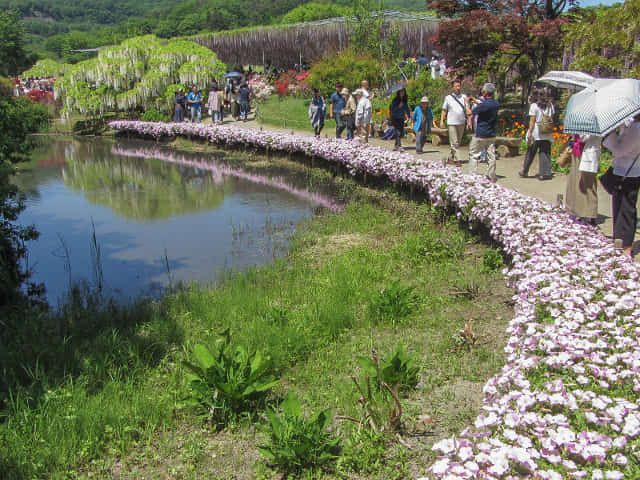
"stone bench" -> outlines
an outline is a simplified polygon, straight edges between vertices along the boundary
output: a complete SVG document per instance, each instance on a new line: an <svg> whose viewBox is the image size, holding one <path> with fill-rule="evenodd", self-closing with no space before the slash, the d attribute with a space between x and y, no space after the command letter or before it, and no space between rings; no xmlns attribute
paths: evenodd
<svg viewBox="0 0 640 480"><path fill-rule="evenodd" d="M496 150L499 156L504 157L515 156L519 154L519 149L522 141L520 138L504 137L496 137ZM449 142L448 129L432 128L431 132L432 136L431 141L434 146L438 146Z"/></svg>

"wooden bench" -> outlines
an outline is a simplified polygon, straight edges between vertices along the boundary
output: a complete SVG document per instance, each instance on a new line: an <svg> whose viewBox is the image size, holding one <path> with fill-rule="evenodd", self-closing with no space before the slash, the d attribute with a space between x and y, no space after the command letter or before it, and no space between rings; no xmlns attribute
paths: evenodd
<svg viewBox="0 0 640 480"><path fill-rule="evenodd" d="M519 154L519 149L522 141L520 138L504 137L496 137L496 151L500 157L504 157L515 156ZM434 146L442 145L448 143L449 141L448 129L432 128L431 133L432 134L431 141Z"/></svg>

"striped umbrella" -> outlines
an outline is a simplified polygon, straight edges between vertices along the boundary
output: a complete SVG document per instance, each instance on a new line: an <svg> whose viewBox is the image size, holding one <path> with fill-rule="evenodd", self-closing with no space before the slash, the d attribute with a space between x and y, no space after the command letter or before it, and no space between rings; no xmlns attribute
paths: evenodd
<svg viewBox="0 0 640 480"><path fill-rule="evenodd" d="M571 96L567 105L564 120L564 132L569 134L592 135L604 136L609 133L629 119L640 113L640 80L632 79L604 79L595 81L591 86Z"/></svg>
<svg viewBox="0 0 640 480"><path fill-rule="evenodd" d="M579 71L550 71L540 78L539 77L538 82L546 83L558 88L569 89L579 89L587 87L593 84L597 80L595 77Z"/></svg>

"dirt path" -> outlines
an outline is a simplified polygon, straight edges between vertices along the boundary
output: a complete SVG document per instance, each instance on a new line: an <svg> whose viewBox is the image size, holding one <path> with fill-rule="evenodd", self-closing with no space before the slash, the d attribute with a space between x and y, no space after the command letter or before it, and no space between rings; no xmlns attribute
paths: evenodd
<svg viewBox="0 0 640 480"><path fill-rule="evenodd" d="M498 184L532 197L536 197L553 204L558 204L558 195L564 196L565 192L567 176L561 173L555 173L551 180L541 181L537 177L523 178L519 177L518 173L521 169L524 158L524 154L513 157L503 157L498 160L497 165ZM600 188L598 192L599 202L598 206L599 220L599 226L603 233L610 237L612 233L612 220L611 197ZM224 124L232 124L245 128L256 128L280 132L293 132L297 134L311 136L310 131L302 130L277 128L269 125L259 124L252 120L246 123L229 120L225 120ZM448 155L449 149L448 145L436 147L428 143L424 148L424 154L415 157L432 160L439 160ZM385 141L378 137L370 139L371 144L391 150L394 146L393 141ZM412 143L405 138L402 142L406 152L413 155L415 150L415 143ZM536 158L530 169L530 175L537 174L538 164ZM461 148L462 158L468 158L468 145ZM322 136L328 138L334 134L333 130L324 130ZM461 169L466 172L469 167L468 162L463 162ZM486 168L486 164L480 164L481 170Z"/></svg>

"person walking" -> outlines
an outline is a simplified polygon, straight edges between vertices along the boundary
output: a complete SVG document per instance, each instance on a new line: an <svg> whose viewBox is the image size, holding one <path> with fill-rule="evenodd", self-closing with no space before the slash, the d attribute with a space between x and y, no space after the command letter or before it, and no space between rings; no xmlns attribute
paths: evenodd
<svg viewBox="0 0 640 480"><path fill-rule="evenodd" d="M222 123L222 98L218 90L217 85L214 85L208 96L207 103L208 113L211 118L212 122L217 124Z"/></svg>
<svg viewBox="0 0 640 480"><path fill-rule="evenodd" d="M310 103L308 113L310 121L315 133L315 137L319 138L324 125L326 110L326 106L320 90L316 88Z"/></svg>
<svg viewBox="0 0 640 480"><path fill-rule="evenodd" d="M362 89L358 89L353 93L356 95L357 101L355 120L356 127L360 138L363 143L368 143L369 133L369 127L372 117L372 105L370 100L364 93Z"/></svg>
<svg viewBox="0 0 640 480"><path fill-rule="evenodd" d="M552 178L551 165L551 146L553 138L553 117L555 113L554 107L543 90L535 90L531 97L531 103L529 111L529 126L526 138L529 145L525 157L522 170L519 172L519 176L523 178L528 177L528 172L537 152L539 156L539 163L538 178L541 180L547 180Z"/></svg>
<svg viewBox="0 0 640 480"><path fill-rule="evenodd" d="M202 97L195 84L192 89L187 98L187 102L190 106L191 116L191 122L194 122L194 117L197 118L197 122L200 123L201 119Z"/></svg>
<svg viewBox="0 0 640 480"><path fill-rule="evenodd" d="M250 111L250 107L251 91L246 83L243 83L238 91L238 102L240 109L240 116L245 123L248 119L248 115Z"/></svg>
<svg viewBox="0 0 640 480"><path fill-rule="evenodd" d="M444 129L445 120L448 128L450 147L450 155L446 162L457 166L461 166L461 161L459 151L460 144L465 131L465 127L470 128L466 110L467 96L461 92L461 82L455 79L452 84L452 92L445 97L442 108L442 112L440 122L440 128Z"/></svg>
<svg viewBox="0 0 640 480"><path fill-rule="evenodd" d="M488 165L487 170L487 176L494 184L497 180L496 169L496 125L498 117L499 104L494 98L496 88L493 83L485 83L482 90L482 94L485 100L476 104L471 108L476 99L470 98L467 106L466 112L468 116L477 115L477 127L469 148L470 173L478 174L478 164L482 155L483 150L486 149Z"/></svg>
<svg viewBox="0 0 640 480"><path fill-rule="evenodd" d="M345 105L341 112L341 120L346 127L347 135L347 140L351 140L354 138L355 124L355 118L357 105L355 100L347 88L343 88L341 93L345 101Z"/></svg>
<svg viewBox="0 0 640 480"><path fill-rule="evenodd" d="M391 124L394 130L394 141L395 139L394 151L403 151L401 144L401 139L404 134L404 126L406 121L410 118L411 114L408 104L407 94L405 89L401 89L396 94L389 107Z"/></svg>
<svg viewBox="0 0 640 480"><path fill-rule="evenodd" d="M420 154L424 153L423 146L426 141L431 130L431 124L435 125L434 116L432 108L429 104L429 99L427 96L423 96L420 101L420 105L416 107L412 115L413 129L415 133L416 141L416 153Z"/></svg>
<svg viewBox="0 0 640 480"><path fill-rule="evenodd" d="M179 123L183 122L184 120L186 104L186 98L182 89L178 89L175 95L174 100L174 122Z"/></svg>
<svg viewBox="0 0 640 480"><path fill-rule="evenodd" d="M240 106L238 102L238 89L234 86L232 86L230 92L231 112L232 118L236 121L238 121L240 117Z"/></svg>
<svg viewBox="0 0 640 480"><path fill-rule="evenodd" d="M568 212L594 225L598 215L597 176L600 158L602 137L594 135L586 135L580 136L576 135L573 140L570 171L567 180L565 195L565 207Z"/></svg>
<svg viewBox="0 0 640 480"><path fill-rule="evenodd" d="M336 138L341 138L342 133L346 127L343 119L341 113L345 106L345 99L342 95L343 86L342 82L336 82L335 86L336 90L332 94L330 98L330 105L329 114L330 118L334 118L336 123Z"/></svg>
<svg viewBox="0 0 640 480"><path fill-rule="evenodd" d="M637 221L637 211L636 207L640 185L640 116L636 116L630 125L620 127L619 132L613 132L604 139L603 145L613 153L612 165L613 171L619 181L618 187L612 192L613 228L613 236L616 246L620 246L625 254L631 256Z"/></svg>

